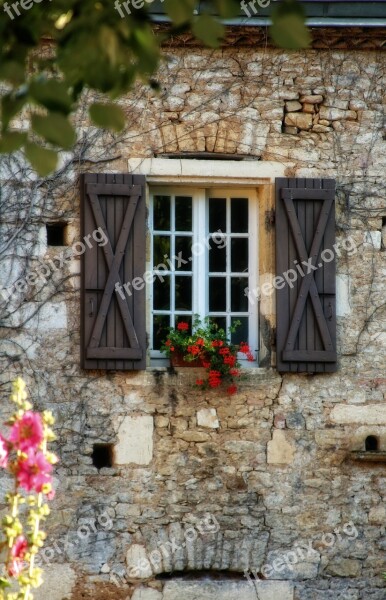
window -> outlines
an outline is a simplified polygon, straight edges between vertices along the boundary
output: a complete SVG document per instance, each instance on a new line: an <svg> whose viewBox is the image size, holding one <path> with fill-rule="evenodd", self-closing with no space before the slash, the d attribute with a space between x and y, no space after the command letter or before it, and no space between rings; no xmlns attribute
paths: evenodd
<svg viewBox="0 0 386 600"><path fill-rule="evenodd" d="M154 269L155 279L150 291L151 317L150 345L153 358L162 358L159 347L166 336L167 327L174 326L181 320L192 323L193 315L198 314L201 318L208 316L226 330L238 320L240 324L232 337L233 342L247 341L257 355L257 306L250 306L244 289L249 288L255 289L257 281L257 223L258 217L256 192L252 189L184 189L176 188L151 188L150 201L150 220L151 242L150 268Z"/></svg>

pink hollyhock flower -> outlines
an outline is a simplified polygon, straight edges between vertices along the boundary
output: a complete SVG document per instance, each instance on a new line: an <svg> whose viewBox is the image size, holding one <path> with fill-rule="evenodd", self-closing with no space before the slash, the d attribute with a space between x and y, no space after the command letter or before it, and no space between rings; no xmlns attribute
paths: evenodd
<svg viewBox="0 0 386 600"><path fill-rule="evenodd" d="M8 464L8 458L9 454L7 441L0 435L0 467L6 468Z"/></svg>
<svg viewBox="0 0 386 600"><path fill-rule="evenodd" d="M17 448L24 452L28 451L31 448L35 448L42 442L44 434L42 420L40 414L27 411L20 420L16 421L12 427L9 440L15 444Z"/></svg>
<svg viewBox="0 0 386 600"><path fill-rule="evenodd" d="M27 541L24 536L18 536L15 541L11 549L11 560L8 566L8 571L9 575L15 577L19 575L23 568L23 561L28 545Z"/></svg>
<svg viewBox="0 0 386 600"><path fill-rule="evenodd" d="M27 452L27 457L18 460L16 475L19 485L28 491L34 490L38 493L42 492L44 484L51 484L52 480L50 474L53 468L41 451L35 452L31 447Z"/></svg>

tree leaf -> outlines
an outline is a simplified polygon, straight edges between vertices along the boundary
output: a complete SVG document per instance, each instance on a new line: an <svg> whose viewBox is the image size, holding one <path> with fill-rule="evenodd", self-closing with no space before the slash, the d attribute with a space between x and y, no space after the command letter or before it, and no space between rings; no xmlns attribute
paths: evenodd
<svg viewBox="0 0 386 600"><path fill-rule="evenodd" d="M34 143L28 142L25 146L25 154L32 166L37 172L42 177L46 176L55 170L57 163L58 157L57 152L42 147Z"/></svg>
<svg viewBox="0 0 386 600"><path fill-rule="evenodd" d="M165 9L168 14L172 20L174 25L178 26L191 21L193 17L193 12L196 4L196 0L165 0Z"/></svg>
<svg viewBox="0 0 386 600"><path fill-rule="evenodd" d="M23 146L27 139L27 134L13 131L10 131L3 134L0 140L0 153L8 153L15 152Z"/></svg>
<svg viewBox="0 0 386 600"><path fill-rule="evenodd" d="M14 116L21 111L27 99L26 94L21 95L7 94L1 98L1 110L2 130L4 131L8 128L9 123Z"/></svg>
<svg viewBox="0 0 386 600"><path fill-rule="evenodd" d="M68 93L68 89L65 83L54 80L37 81L36 80L31 82L29 89L30 96L41 105L51 111L57 111L67 115L71 112L72 104L72 100Z"/></svg>
<svg viewBox="0 0 386 600"><path fill-rule="evenodd" d="M223 25L216 19L207 14L204 14L197 17L193 23L192 28L194 35L206 45L212 47L218 47L222 38L224 37L225 29Z"/></svg>
<svg viewBox="0 0 386 600"><path fill-rule="evenodd" d="M59 113L53 112L49 112L45 117L34 113L31 118L31 125L33 130L39 135L49 142L65 149L70 149L76 141L76 134L74 129L65 116Z"/></svg>
<svg viewBox="0 0 386 600"><path fill-rule="evenodd" d="M240 7L240 3L233 0L216 0L216 5L220 16L224 18L229 18L236 17L239 13Z"/></svg>
<svg viewBox="0 0 386 600"><path fill-rule="evenodd" d="M5 80L10 82L15 85L19 85L23 83L25 79L25 73L22 61L18 62L15 60L4 61L0 66L0 76Z"/></svg>
<svg viewBox="0 0 386 600"><path fill-rule="evenodd" d="M122 109L117 105L110 103L95 103L89 108L89 113L92 120L98 126L118 132L124 128L125 124L125 115Z"/></svg>
<svg viewBox="0 0 386 600"><path fill-rule="evenodd" d="M305 13L303 7L295 0L284 0L275 7L272 14L272 20L273 24L270 29L271 36L274 42L281 47L288 49L296 49L309 47L311 40L311 35L305 23Z"/></svg>

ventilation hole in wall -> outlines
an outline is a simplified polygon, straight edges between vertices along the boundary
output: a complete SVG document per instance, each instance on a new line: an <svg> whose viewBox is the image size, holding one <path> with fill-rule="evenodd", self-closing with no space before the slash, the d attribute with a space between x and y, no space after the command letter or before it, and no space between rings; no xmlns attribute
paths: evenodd
<svg viewBox="0 0 386 600"><path fill-rule="evenodd" d="M93 464L98 470L102 468L112 468L114 461L114 446L111 444L94 444L93 449L92 458Z"/></svg>
<svg viewBox="0 0 386 600"><path fill-rule="evenodd" d="M379 442L377 437L371 435L366 438L365 443L365 450L369 452L375 452L379 450Z"/></svg>
<svg viewBox="0 0 386 600"><path fill-rule="evenodd" d="M47 238L47 246L64 246L66 245L65 241L65 237L66 223L53 223L51 224L46 224Z"/></svg>

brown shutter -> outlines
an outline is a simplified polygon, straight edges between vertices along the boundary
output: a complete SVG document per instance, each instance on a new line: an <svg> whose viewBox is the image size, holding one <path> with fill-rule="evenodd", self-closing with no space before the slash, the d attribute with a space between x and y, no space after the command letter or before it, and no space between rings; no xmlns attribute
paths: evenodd
<svg viewBox="0 0 386 600"><path fill-rule="evenodd" d="M87 248L82 257L82 366L86 369L137 370L146 368L145 285L142 278L145 272L146 242L145 238L146 232L145 177L126 174L84 174L81 179L82 207L82 240ZM99 234L94 234L98 241L93 238L93 232L99 229L107 236L101 240ZM128 284L128 292L123 288L124 284ZM134 282L136 276L141 279ZM104 245L104 239L109 240Z"/></svg>
<svg viewBox="0 0 386 600"><path fill-rule="evenodd" d="M276 182L276 255L277 277L288 273L284 287L281 281L276 282L277 314L277 369L282 372L336 372L336 328L335 241L335 209L334 205L335 181L330 179L318 179L278 178ZM297 273L296 281L292 282L295 276L291 269ZM303 276L296 268L302 268Z"/></svg>

